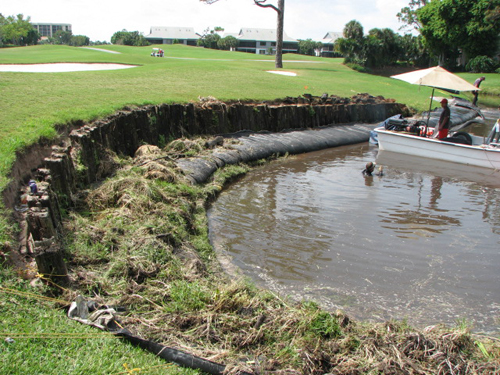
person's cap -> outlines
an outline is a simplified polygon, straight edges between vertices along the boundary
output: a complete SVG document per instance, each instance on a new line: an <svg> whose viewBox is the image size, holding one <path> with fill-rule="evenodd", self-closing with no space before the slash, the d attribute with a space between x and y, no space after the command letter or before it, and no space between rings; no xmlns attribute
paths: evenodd
<svg viewBox="0 0 500 375"><path fill-rule="evenodd" d="M442 99L440 103L448 103L448 101L445 97L444 99Z"/></svg>

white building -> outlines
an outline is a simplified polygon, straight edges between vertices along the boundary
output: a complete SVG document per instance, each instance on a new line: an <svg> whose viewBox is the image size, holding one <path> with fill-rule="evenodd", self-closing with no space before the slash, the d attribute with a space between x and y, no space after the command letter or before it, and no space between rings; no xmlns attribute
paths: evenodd
<svg viewBox="0 0 500 375"><path fill-rule="evenodd" d="M239 45L236 49L237 51L254 53L257 54L274 54L276 51L276 29L243 28L242 28L236 37L239 41ZM298 50L298 40L288 37L284 32L283 39L283 53L296 53Z"/></svg>
<svg viewBox="0 0 500 375"><path fill-rule="evenodd" d="M322 45L323 45L321 50L318 55L324 57L333 57L335 56L334 45L336 40L340 38L343 38L343 33L341 32L328 32L323 38L321 41Z"/></svg>
<svg viewBox="0 0 500 375"><path fill-rule="evenodd" d="M200 37L200 35L194 32L194 28L188 27L167 27L155 26L150 28L150 34L144 37L151 43L154 44L172 44L176 43L188 45L195 46L197 45L197 41Z"/></svg>
<svg viewBox="0 0 500 375"><path fill-rule="evenodd" d="M71 24L49 23L31 23L31 24L40 34L43 40L44 39L51 37L55 36L54 35L57 31L61 31L72 32L72 26Z"/></svg>

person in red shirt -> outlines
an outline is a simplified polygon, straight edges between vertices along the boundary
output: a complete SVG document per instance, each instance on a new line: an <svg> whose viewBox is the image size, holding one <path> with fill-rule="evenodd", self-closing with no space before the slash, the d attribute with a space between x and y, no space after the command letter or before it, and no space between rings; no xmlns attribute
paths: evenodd
<svg viewBox="0 0 500 375"><path fill-rule="evenodd" d="M450 109L448 106L448 100L446 99L442 99L441 102L441 106L443 109L440 116L438 124L435 129L433 134L433 138L442 139L447 137L449 129L450 121Z"/></svg>

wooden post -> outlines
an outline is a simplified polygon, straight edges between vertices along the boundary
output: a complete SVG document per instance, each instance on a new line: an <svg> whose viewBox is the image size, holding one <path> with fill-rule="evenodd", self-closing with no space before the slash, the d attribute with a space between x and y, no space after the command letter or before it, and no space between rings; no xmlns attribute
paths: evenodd
<svg viewBox="0 0 500 375"><path fill-rule="evenodd" d="M35 259L38 269L39 274L41 274L43 280L49 280L57 286L64 286L69 284L69 278L66 265L63 258L62 252L60 248L53 237L52 238L35 241Z"/></svg>

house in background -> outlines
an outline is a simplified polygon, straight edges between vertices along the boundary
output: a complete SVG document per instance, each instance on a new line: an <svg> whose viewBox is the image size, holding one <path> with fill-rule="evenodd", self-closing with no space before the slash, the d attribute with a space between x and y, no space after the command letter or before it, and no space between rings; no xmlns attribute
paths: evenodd
<svg viewBox="0 0 500 375"><path fill-rule="evenodd" d="M270 29L248 28L242 28L236 36L239 41L239 46L235 49L238 51L259 54L268 54L272 51L273 55L276 51L276 29ZM283 53L296 53L298 50L298 40L288 37L284 32L283 39Z"/></svg>
<svg viewBox="0 0 500 375"><path fill-rule="evenodd" d="M247 28L243 28L237 33L225 33L223 37L231 35L240 41L235 51L244 52L263 55L276 53L276 29ZM152 44L169 44L178 43L193 46L197 46L197 41L201 38L200 34L194 32L194 29L189 27L164 27L156 26L150 28L150 34L144 37ZM283 38L283 53L298 53L298 40L292 38L284 33ZM333 43L331 48L333 51Z"/></svg>
<svg viewBox="0 0 500 375"><path fill-rule="evenodd" d="M40 33L41 37L41 39L46 39L50 37L53 37L54 35L57 31L61 31L72 32L72 26L71 24L49 23L31 23L32 26Z"/></svg>
<svg viewBox="0 0 500 375"><path fill-rule="evenodd" d="M334 51L334 45L336 40L340 38L343 38L343 33L341 32L328 32L323 38L321 41L322 45L322 47L320 51L319 52L319 56L324 57L334 57L338 54Z"/></svg>
<svg viewBox="0 0 500 375"><path fill-rule="evenodd" d="M176 43L193 46L196 46L200 35L194 32L194 28L188 27L165 27L155 26L150 28L150 34L144 38L153 44L172 44Z"/></svg>

